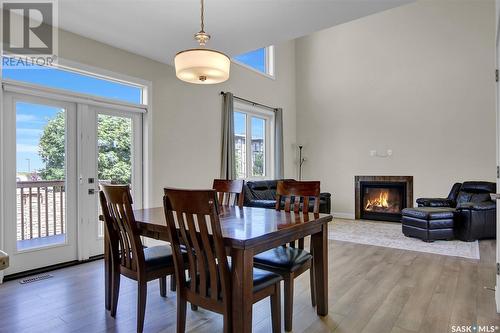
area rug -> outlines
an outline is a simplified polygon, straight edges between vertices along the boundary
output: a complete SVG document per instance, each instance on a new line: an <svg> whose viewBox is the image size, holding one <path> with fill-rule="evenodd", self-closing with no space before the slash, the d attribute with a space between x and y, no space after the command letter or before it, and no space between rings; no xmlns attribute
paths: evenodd
<svg viewBox="0 0 500 333"><path fill-rule="evenodd" d="M421 252L432 253L441 255L452 256L474 259L480 259L479 245L478 241L472 242L463 242L458 240L450 241L436 241L432 243L427 243L417 239L404 236L401 230L401 224L396 223L378 222L374 222L362 220L354 220L334 219L329 228L329 239L378 246Z"/></svg>

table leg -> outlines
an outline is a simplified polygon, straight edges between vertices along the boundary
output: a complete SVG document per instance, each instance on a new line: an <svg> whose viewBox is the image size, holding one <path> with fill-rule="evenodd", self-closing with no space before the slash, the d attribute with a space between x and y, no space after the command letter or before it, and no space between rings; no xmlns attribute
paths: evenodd
<svg viewBox="0 0 500 333"><path fill-rule="evenodd" d="M313 262L316 293L317 314L321 316L326 316L328 313L328 253L327 224L323 224L321 232L312 235L311 243L312 242L314 256L313 257Z"/></svg>
<svg viewBox="0 0 500 333"><path fill-rule="evenodd" d="M111 280L110 276L112 268L112 264L110 255L110 251L109 246L110 246L106 229L105 227L104 244L104 258L105 290L105 307L107 310L111 310Z"/></svg>
<svg viewBox="0 0 500 333"><path fill-rule="evenodd" d="M252 333L253 281L253 250L233 249L231 251L232 263L232 315L233 327L232 332L237 333Z"/></svg>

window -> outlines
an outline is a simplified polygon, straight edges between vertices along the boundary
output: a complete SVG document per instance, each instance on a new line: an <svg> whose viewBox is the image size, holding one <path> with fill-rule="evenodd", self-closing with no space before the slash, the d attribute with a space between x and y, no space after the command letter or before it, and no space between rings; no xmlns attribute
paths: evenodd
<svg viewBox="0 0 500 333"><path fill-rule="evenodd" d="M264 178L269 177L272 173L271 153L272 147L272 129L274 125L274 113L264 109L239 103L235 103L234 121L235 141L235 160L237 177L246 179L257 178Z"/></svg>
<svg viewBox="0 0 500 333"><path fill-rule="evenodd" d="M269 76L274 77L274 46L267 47L261 48L234 57L233 61L239 64Z"/></svg>
<svg viewBox="0 0 500 333"><path fill-rule="evenodd" d="M134 104L143 104L143 87L103 78L95 75L91 75L72 70L54 67L46 68L36 65L27 65L22 62L15 59L2 56L2 63L9 66L2 68L2 78L5 79L23 82L63 90L106 98Z"/></svg>

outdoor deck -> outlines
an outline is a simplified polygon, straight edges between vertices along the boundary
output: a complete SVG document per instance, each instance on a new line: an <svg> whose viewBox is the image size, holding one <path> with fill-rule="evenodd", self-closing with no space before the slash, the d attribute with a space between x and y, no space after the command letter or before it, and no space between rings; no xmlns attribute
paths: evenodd
<svg viewBox="0 0 500 333"><path fill-rule="evenodd" d="M17 182L17 246L18 250L25 250L31 248L63 243L65 242L65 219L66 207L65 180L55 180L53 181L21 181Z"/></svg>

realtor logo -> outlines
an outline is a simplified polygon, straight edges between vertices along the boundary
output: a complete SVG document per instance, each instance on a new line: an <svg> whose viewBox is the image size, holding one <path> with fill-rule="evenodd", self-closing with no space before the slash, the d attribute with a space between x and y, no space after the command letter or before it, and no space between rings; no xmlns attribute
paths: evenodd
<svg viewBox="0 0 500 333"><path fill-rule="evenodd" d="M41 65L52 64L56 54L57 38L57 31L56 12L57 7L56 0L46 0L42 1L32 0L28 2L24 1L8 0L1 0L2 8L2 47L3 55L13 56L26 62Z"/></svg>

